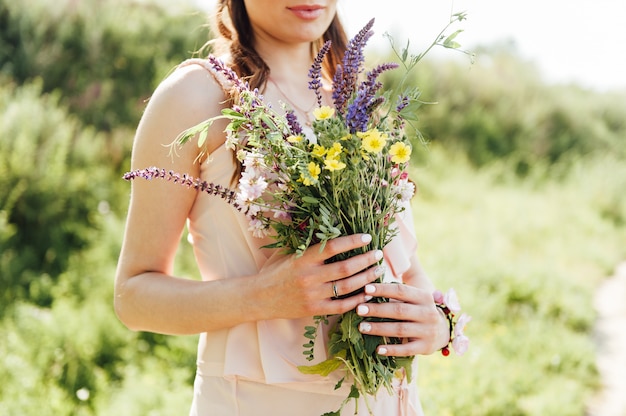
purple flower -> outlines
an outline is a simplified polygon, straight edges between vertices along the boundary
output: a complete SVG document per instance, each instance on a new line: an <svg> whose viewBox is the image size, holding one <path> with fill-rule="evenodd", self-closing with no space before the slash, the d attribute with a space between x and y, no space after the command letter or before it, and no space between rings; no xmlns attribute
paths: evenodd
<svg viewBox="0 0 626 416"><path fill-rule="evenodd" d="M137 178L142 178L147 180L158 179L162 179L176 183L212 195L220 197L239 211L246 213L243 207L237 203L236 192L222 186L207 182L189 175L176 173L172 171L168 171L154 167L144 168L128 172L123 175L123 179L129 181L133 180Z"/></svg>
<svg viewBox="0 0 626 416"><path fill-rule="evenodd" d="M318 104L318 106L322 107L322 96L320 90L322 86L321 80L322 64L324 58L330 49L331 45L331 40L326 41L318 53L310 70L309 71L309 77L311 80L309 83L309 88L315 92Z"/></svg>
<svg viewBox="0 0 626 416"><path fill-rule="evenodd" d="M343 115L347 102L355 89L358 75L361 71L361 66L364 61L364 57L363 48L373 33L371 29L374 23L374 19L371 19L357 34L355 37L350 40L343 58L341 66L338 67L333 80L333 92L332 97L337 111Z"/></svg>
<svg viewBox="0 0 626 416"><path fill-rule="evenodd" d="M362 132L366 131L369 119L365 102L367 101L366 91L362 90L359 90L353 102L349 105L345 116L347 125L351 133Z"/></svg>
<svg viewBox="0 0 626 416"><path fill-rule="evenodd" d="M404 95L400 95L398 98L397 104L396 107L396 111L399 113L406 107L409 105L409 100L408 96Z"/></svg>
<svg viewBox="0 0 626 416"><path fill-rule="evenodd" d="M375 95L383 85L377 79L381 73L387 70L394 69L399 66L395 63L386 63L380 65L368 72L365 80L359 84L356 96L353 101L348 107L346 115L346 123L352 134L353 133L366 130L370 116L377 107L384 102L384 97Z"/></svg>
<svg viewBox="0 0 626 416"><path fill-rule="evenodd" d="M249 90L247 83L243 82L233 70L227 66L218 58L210 54L207 59L209 62L217 72L223 74L228 81L236 88L240 91Z"/></svg>
<svg viewBox="0 0 626 416"><path fill-rule="evenodd" d="M303 133L303 131L302 127L299 122L295 113L293 110L290 110L286 112L285 117L291 131L294 135L299 135Z"/></svg>

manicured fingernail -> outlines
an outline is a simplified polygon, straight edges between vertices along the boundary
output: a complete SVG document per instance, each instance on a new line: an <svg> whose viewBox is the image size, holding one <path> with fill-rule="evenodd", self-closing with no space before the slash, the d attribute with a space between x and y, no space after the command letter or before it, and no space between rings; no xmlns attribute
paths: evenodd
<svg viewBox="0 0 626 416"><path fill-rule="evenodd" d="M366 302L371 300L372 298L373 300L373 296L367 295L365 296L364 297L364 298Z"/></svg>
<svg viewBox="0 0 626 416"><path fill-rule="evenodd" d="M362 322L359 327L360 331L364 333L367 333L371 331L371 324L366 322Z"/></svg>
<svg viewBox="0 0 626 416"><path fill-rule="evenodd" d="M375 286L369 284L364 287L365 293L370 294L374 293L376 289Z"/></svg>
<svg viewBox="0 0 626 416"><path fill-rule="evenodd" d="M360 315L365 315L369 312L369 308L365 305L359 305L357 308L357 314Z"/></svg>
<svg viewBox="0 0 626 416"><path fill-rule="evenodd" d="M384 347L379 347L377 352L379 355L383 355L387 354L387 349Z"/></svg>
<svg viewBox="0 0 626 416"><path fill-rule="evenodd" d="M375 272L374 270L375 276L379 277L383 275L385 272L385 267L383 266L378 266L377 268L376 266Z"/></svg>
<svg viewBox="0 0 626 416"><path fill-rule="evenodd" d="M372 240L372 236L368 234L365 234L361 236L362 242L367 243L371 242Z"/></svg>
<svg viewBox="0 0 626 416"><path fill-rule="evenodd" d="M376 260L381 260L383 257L383 252L380 250L376 250L375 255Z"/></svg>

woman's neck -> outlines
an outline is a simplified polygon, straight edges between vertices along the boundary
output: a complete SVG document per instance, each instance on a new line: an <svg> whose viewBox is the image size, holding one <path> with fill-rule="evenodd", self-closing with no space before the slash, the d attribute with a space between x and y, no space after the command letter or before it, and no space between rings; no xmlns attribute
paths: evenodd
<svg viewBox="0 0 626 416"><path fill-rule="evenodd" d="M308 76L308 72L313 62L310 43L288 44L264 43L260 42L255 47L258 53L268 66L271 74L274 80L281 83L286 82L290 83L293 81L297 84L307 80Z"/></svg>

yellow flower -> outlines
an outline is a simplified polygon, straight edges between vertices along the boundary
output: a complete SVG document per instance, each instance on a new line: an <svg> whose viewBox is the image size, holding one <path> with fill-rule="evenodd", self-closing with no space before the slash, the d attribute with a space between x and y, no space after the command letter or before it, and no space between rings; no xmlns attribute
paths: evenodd
<svg viewBox="0 0 626 416"><path fill-rule="evenodd" d="M316 180L321 172L321 168L314 162L310 162L308 165L308 171L311 176Z"/></svg>
<svg viewBox="0 0 626 416"><path fill-rule="evenodd" d="M395 163L404 163L409 161L412 151L411 147L401 142L396 142L389 148L389 153L392 157L391 161Z"/></svg>
<svg viewBox="0 0 626 416"><path fill-rule="evenodd" d="M321 168L314 162L310 162L307 167L308 175L301 174L299 179L305 186L309 186L316 182L321 172Z"/></svg>
<svg viewBox="0 0 626 416"><path fill-rule="evenodd" d="M326 150L324 146L322 146L315 144L311 153L316 156L321 157L322 157L326 154Z"/></svg>
<svg viewBox="0 0 626 416"><path fill-rule="evenodd" d="M327 150L327 159L330 160L338 160L342 152L343 148L341 144L337 142L335 142L331 148Z"/></svg>
<svg viewBox="0 0 626 416"><path fill-rule="evenodd" d="M328 106L322 106L313 110L313 114L316 120L322 120L330 118L334 116L335 110L335 109Z"/></svg>
<svg viewBox="0 0 626 416"><path fill-rule="evenodd" d="M346 167L346 164L335 159L327 159L324 161L325 165L325 169L329 170L330 171L335 171L343 169Z"/></svg>
<svg viewBox="0 0 626 416"><path fill-rule="evenodd" d="M286 140L291 143L298 143L302 141L303 139L304 138L300 135L292 135L288 137L287 138Z"/></svg>
<svg viewBox="0 0 626 416"><path fill-rule="evenodd" d="M380 153L384 149L386 142L388 136L384 133L382 133L376 129L372 129L365 132L357 132L357 136L362 139L362 148L366 151L370 153Z"/></svg>

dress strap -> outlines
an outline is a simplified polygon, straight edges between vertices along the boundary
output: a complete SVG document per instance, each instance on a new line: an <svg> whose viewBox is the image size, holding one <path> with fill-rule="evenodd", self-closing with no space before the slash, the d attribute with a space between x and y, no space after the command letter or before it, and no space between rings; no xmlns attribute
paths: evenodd
<svg viewBox="0 0 626 416"><path fill-rule="evenodd" d="M180 68L192 65L198 65L202 67L207 70L221 87L224 93L228 97L232 97L232 83L226 79L224 75L215 70L207 59L195 58L191 58L181 62L177 67Z"/></svg>

